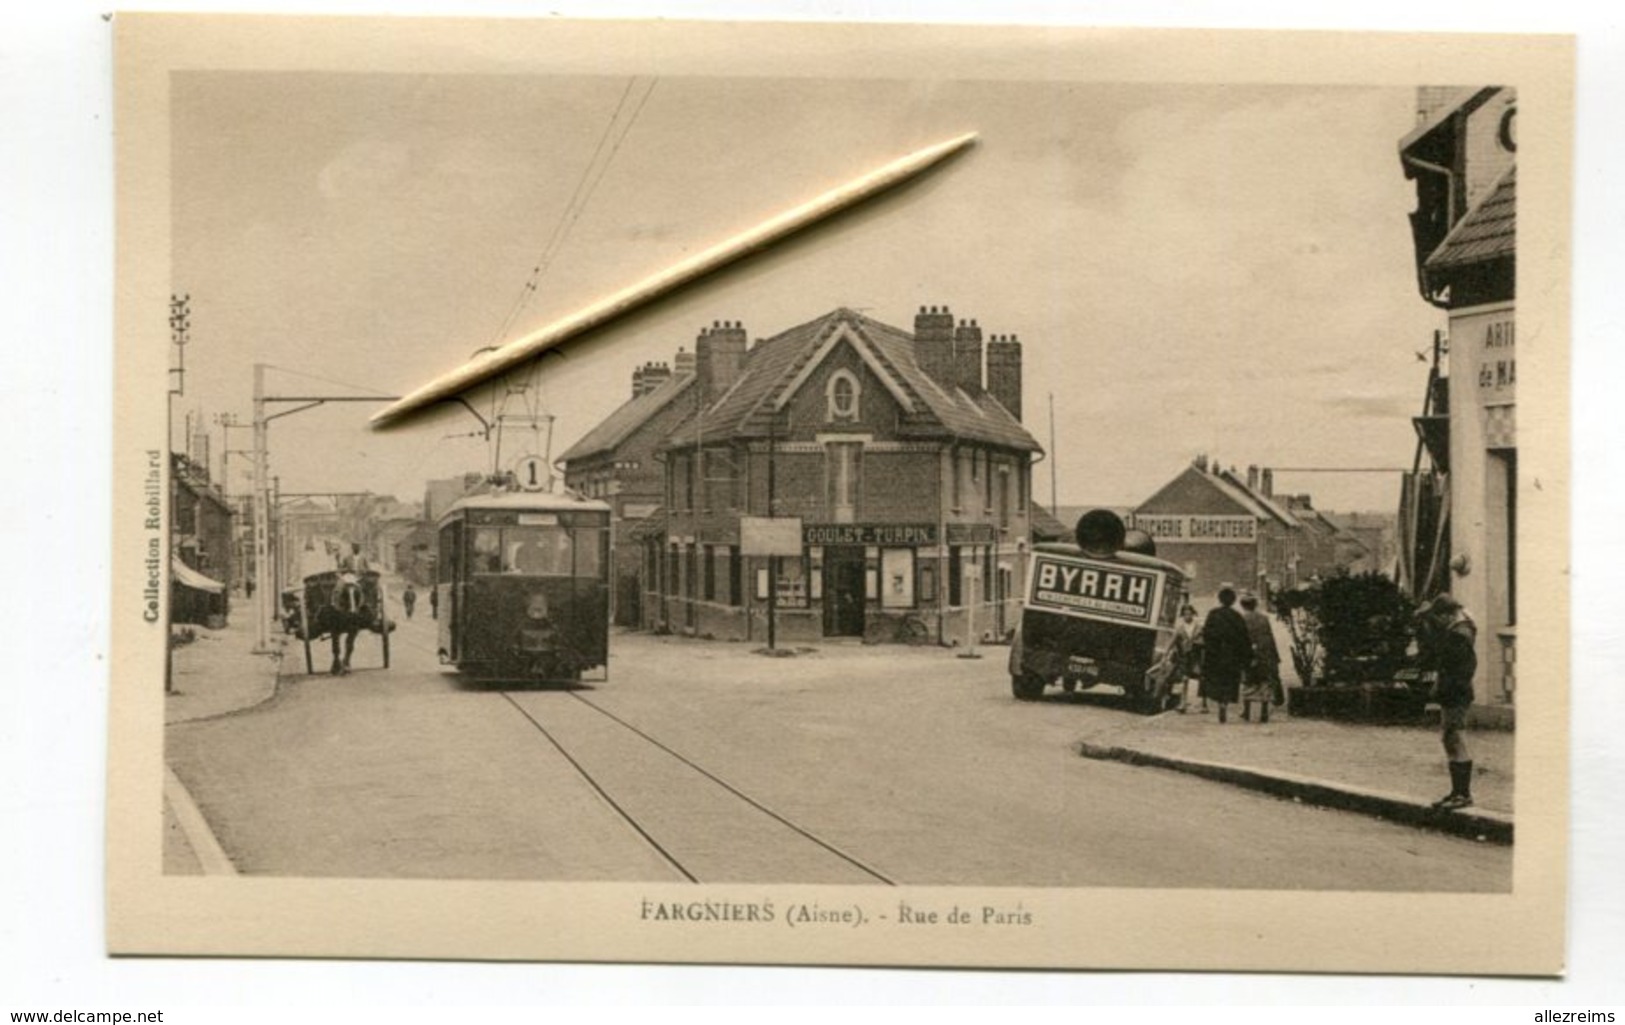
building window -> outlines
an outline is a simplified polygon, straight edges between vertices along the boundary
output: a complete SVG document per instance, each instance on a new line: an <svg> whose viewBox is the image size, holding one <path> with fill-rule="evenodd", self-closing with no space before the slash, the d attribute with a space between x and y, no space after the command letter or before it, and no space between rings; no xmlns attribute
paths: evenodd
<svg viewBox="0 0 1625 1025"><path fill-rule="evenodd" d="M995 475L991 453L986 460L986 472L984 476L983 496L984 504L984 515L991 515L995 507L994 502L994 490L993 479Z"/></svg>
<svg viewBox="0 0 1625 1025"><path fill-rule="evenodd" d="M810 577L806 557L778 557L778 570L777 605L782 608L806 608L809 604L809 581L817 578ZM756 569L755 597L759 601L767 601L772 559L764 559L765 564Z"/></svg>
<svg viewBox="0 0 1625 1025"><path fill-rule="evenodd" d="M919 602L923 604L934 604L937 600L937 578L935 565L928 562L919 563L918 588Z"/></svg>
<svg viewBox="0 0 1625 1025"><path fill-rule="evenodd" d="M997 507L999 511L999 522L1002 529L1009 531L1012 511L1012 491L1010 484L1011 469L1008 465L1000 464L998 473L999 495Z"/></svg>
<svg viewBox="0 0 1625 1025"><path fill-rule="evenodd" d="M963 546L953 546L949 549L950 553L948 575L948 604L952 607L958 607L964 605L963 582Z"/></svg>
<svg viewBox="0 0 1625 1025"><path fill-rule="evenodd" d="M855 523L861 493L862 443L837 442L826 446L826 467L827 503L833 523Z"/></svg>
<svg viewBox="0 0 1625 1025"><path fill-rule="evenodd" d="M834 372L830 377L826 386L827 418L830 422L849 422L859 419L861 386L857 377L849 371L842 369Z"/></svg>
<svg viewBox="0 0 1625 1025"><path fill-rule="evenodd" d="M899 609L914 607L915 550L911 548L883 549L881 555L880 578L880 597L882 608Z"/></svg>
<svg viewBox="0 0 1625 1025"><path fill-rule="evenodd" d="M717 589L716 584L717 575L716 556L716 546L707 544L704 548L704 585L703 596L706 601L715 601Z"/></svg>
<svg viewBox="0 0 1625 1025"><path fill-rule="evenodd" d="M961 453L955 448L949 448L949 460L951 468L951 485L949 493L951 510L957 512L962 508L961 494L962 486Z"/></svg>
<svg viewBox="0 0 1625 1025"><path fill-rule="evenodd" d="M727 574L728 588L727 603L731 606L738 606L742 604L743 586L743 565L740 555L740 547L736 545L728 548Z"/></svg>

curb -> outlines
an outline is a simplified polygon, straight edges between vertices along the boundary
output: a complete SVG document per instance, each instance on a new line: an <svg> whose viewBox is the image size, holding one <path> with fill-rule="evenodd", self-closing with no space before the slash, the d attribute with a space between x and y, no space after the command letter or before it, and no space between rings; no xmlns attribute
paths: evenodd
<svg viewBox="0 0 1625 1025"><path fill-rule="evenodd" d="M1285 773L1156 754L1128 748L1082 742L1078 752L1086 758L1167 769L1307 803L1370 815L1409 825L1441 831L1469 838L1509 845L1513 843L1513 820L1499 813L1479 810L1440 811L1411 798Z"/></svg>
<svg viewBox="0 0 1625 1025"><path fill-rule="evenodd" d="M204 876L237 876L237 870L223 849L189 793L172 768L167 766L163 789L165 800L169 803L187 843L198 860Z"/></svg>

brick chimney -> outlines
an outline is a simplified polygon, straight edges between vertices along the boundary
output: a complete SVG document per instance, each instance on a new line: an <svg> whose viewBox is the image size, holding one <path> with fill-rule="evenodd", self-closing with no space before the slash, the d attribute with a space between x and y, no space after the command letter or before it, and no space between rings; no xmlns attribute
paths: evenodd
<svg viewBox="0 0 1625 1025"><path fill-rule="evenodd" d="M702 396L708 400L718 397L736 382L742 370L748 343L745 330L738 321L714 321L710 328L702 328L696 342L695 365Z"/></svg>
<svg viewBox="0 0 1625 1025"><path fill-rule="evenodd" d="M1018 420L1022 420L1022 347L1017 337L1013 334L1008 336L995 336L986 347L986 390Z"/></svg>
<svg viewBox="0 0 1625 1025"><path fill-rule="evenodd" d="M1249 490L1256 492L1259 490L1260 482L1259 467L1256 465L1248 465L1247 470L1246 483Z"/></svg>
<svg viewBox="0 0 1625 1025"><path fill-rule="evenodd" d="M982 332L975 320L960 320L954 334L953 349L953 378L956 384L968 394L977 395L983 388L983 343Z"/></svg>
<svg viewBox="0 0 1625 1025"><path fill-rule="evenodd" d="M1265 468L1261 470L1260 485L1261 493L1266 497L1273 497L1273 470L1269 468Z"/></svg>
<svg viewBox="0 0 1625 1025"><path fill-rule="evenodd" d="M633 399L654 391L673 375L668 363L650 361L633 372Z"/></svg>
<svg viewBox="0 0 1625 1025"><path fill-rule="evenodd" d="M954 362L954 318L947 307L921 306L915 320L915 358L921 369L945 389L951 389L955 385Z"/></svg>
<svg viewBox="0 0 1625 1025"><path fill-rule="evenodd" d="M694 353L686 351L683 347L679 347L673 361L673 372L675 376L694 375L696 368L696 358Z"/></svg>

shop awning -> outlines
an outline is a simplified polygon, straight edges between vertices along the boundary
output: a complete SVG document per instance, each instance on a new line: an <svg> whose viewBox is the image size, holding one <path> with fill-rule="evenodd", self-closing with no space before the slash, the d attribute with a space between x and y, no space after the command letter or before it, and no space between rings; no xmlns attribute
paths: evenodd
<svg viewBox="0 0 1625 1025"><path fill-rule="evenodd" d="M172 559L172 578L174 582L193 589L222 595L225 591L225 585L193 569L178 559Z"/></svg>

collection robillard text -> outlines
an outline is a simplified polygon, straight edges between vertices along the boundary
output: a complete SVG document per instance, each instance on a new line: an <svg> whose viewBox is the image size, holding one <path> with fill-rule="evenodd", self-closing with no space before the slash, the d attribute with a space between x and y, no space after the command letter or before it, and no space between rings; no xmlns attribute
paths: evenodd
<svg viewBox="0 0 1625 1025"><path fill-rule="evenodd" d="M150 623L157 623L161 615L161 604L163 565L162 552L163 502L162 452L158 450L146 450L147 463L143 480L143 529L146 533L142 595L143 619Z"/></svg>
<svg viewBox="0 0 1625 1025"><path fill-rule="evenodd" d="M991 927L1032 926L1034 915L1019 902L1012 905L922 906L899 900L882 911L857 904L825 905L815 902L792 902L777 904L772 900L742 902L726 901L660 901L644 898L640 903L640 920L659 922L712 923L782 923L791 928L803 926L841 926L857 928L878 922L896 927Z"/></svg>

